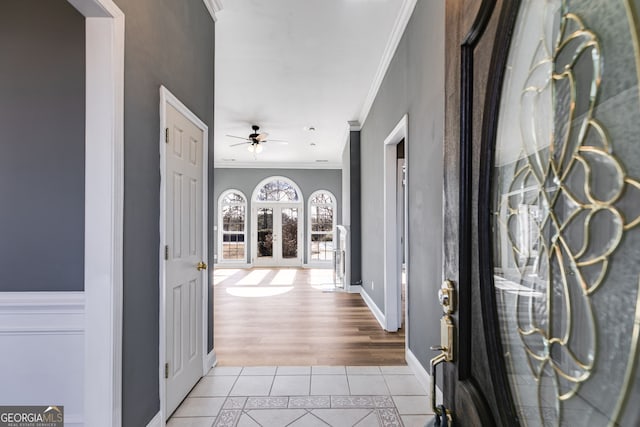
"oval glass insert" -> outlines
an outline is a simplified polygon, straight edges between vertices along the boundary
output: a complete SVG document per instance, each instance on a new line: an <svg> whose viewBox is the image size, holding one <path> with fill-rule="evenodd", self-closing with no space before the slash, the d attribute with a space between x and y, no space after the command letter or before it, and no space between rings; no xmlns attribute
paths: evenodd
<svg viewBox="0 0 640 427"><path fill-rule="evenodd" d="M640 399L636 357L640 324L639 284L640 272L640 175L640 101L638 83L638 45L634 3L630 0L587 0L581 1L522 0L505 70L494 160L492 197L493 269L497 307L507 375L521 424L532 426L575 426L638 425L638 409L625 403Z"/></svg>

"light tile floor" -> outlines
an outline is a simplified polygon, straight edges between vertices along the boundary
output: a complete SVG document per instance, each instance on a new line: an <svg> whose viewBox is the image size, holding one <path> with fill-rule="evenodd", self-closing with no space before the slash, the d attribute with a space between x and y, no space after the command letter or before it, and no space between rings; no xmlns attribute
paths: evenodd
<svg viewBox="0 0 640 427"><path fill-rule="evenodd" d="M270 367L215 367L198 383L169 420L168 427L313 427L317 426L350 427L424 426L432 416L426 391L407 366L276 366Z"/></svg>

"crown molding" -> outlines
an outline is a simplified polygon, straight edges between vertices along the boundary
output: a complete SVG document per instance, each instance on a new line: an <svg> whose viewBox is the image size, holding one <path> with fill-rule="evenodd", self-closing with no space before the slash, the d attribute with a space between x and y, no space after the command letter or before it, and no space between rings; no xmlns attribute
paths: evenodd
<svg viewBox="0 0 640 427"><path fill-rule="evenodd" d="M294 163L276 162L214 162L214 168L237 168L260 169L342 169L342 164L334 162L325 162L321 163L311 162L298 162Z"/></svg>
<svg viewBox="0 0 640 427"><path fill-rule="evenodd" d="M363 126L377 95L387 71L394 56L417 2L417 0L404 0L393 27L391 34L389 38L375 76L369 91L362 110L359 117L359 121Z"/></svg>
<svg viewBox="0 0 640 427"><path fill-rule="evenodd" d="M205 5L211 16L214 22L216 22L217 21L216 14L222 10L223 8L222 0L203 0Z"/></svg>
<svg viewBox="0 0 640 427"><path fill-rule="evenodd" d="M356 120L352 120L354 121L348 121L349 129L351 131L360 131L362 127L360 122Z"/></svg>

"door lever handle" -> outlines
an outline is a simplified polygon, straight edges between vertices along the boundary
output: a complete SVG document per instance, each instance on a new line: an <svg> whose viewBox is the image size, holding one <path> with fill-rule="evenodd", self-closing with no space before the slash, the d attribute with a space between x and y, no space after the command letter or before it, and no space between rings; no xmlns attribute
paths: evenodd
<svg viewBox="0 0 640 427"><path fill-rule="evenodd" d="M435 414L442 416L448 414L443 414L441 408L437 406L436 399L436 388L437 374L436 367L441 363L447 361L447 355L445 351L439 346L432 346L431 350L441 351L441 353L435 357L430 360L431 392L431 407Z"/></svg>

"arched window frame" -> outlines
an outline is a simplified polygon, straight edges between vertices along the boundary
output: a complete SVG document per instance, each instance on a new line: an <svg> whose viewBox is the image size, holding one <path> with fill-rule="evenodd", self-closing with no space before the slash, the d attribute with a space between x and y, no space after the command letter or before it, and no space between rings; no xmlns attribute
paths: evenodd
<svg viewBox="0 0 640 427"><path fill-rule="evenodd" d="M303 204L304 201L302 192L299 187L292 179L282 176L271 176L260 181L254 189L252 196L252 202L257 203L273 203L296 204ZM291 186L296 192L299 200L291 201L267 200L258 200L259 191L269 183L274 181L281 181L285 182Z"/></svg>
<svg viewBox="0 0 640 427"><path fill-rule="evenodd" d="M247 239L247 235L249 208L247 198L242 191L235 189L228 189L221 194L218 200L218 263L247 263L247 247L248 243ZM240 206L244 207L244 215L243 232L232 231L234 232L224 231L223 214L223 206ZM243 253L241 258L227 259L224 256L224 235L226 234L242 236L242 240L244 243ZM224 199L231 194L236 194L242 197L243 201L239 202L224 203Z"/></svg>
<svg viewBox="0 0 640 427"><path fill-rule="evenodd" d="M331 234L332 240L332 247L335 248L335 243L337 219L337 200L334 194L330 190L321 189L312 193L308 199L307 236L307 242L308 264L325 264L333 262L333 251L331 254L330 258L325 260L317 259L313 259L312 246L312 239L313 235ZM333 208L332 223L332 230L329 232L315 232L312 230L313 226L312 218L313 206L330 206ZM314 199L317 195L322 193L327 194L331 199L331 203L325 204L320 204L314 203Z"/></svg>

